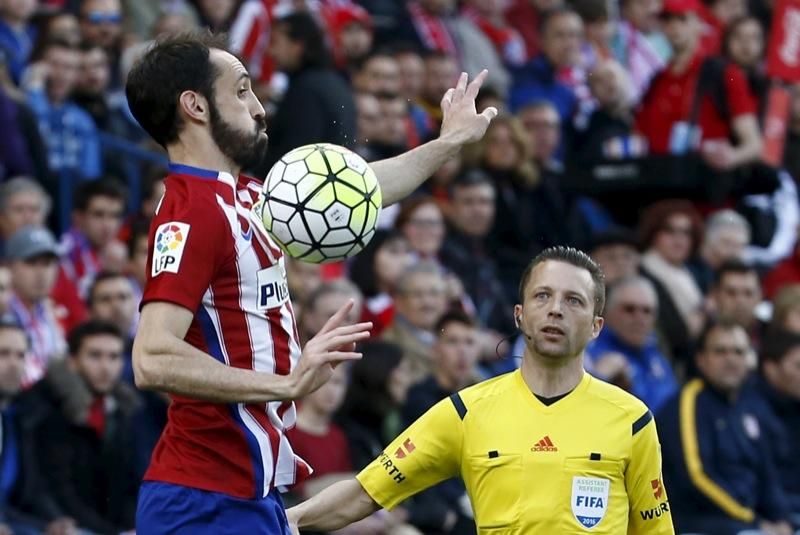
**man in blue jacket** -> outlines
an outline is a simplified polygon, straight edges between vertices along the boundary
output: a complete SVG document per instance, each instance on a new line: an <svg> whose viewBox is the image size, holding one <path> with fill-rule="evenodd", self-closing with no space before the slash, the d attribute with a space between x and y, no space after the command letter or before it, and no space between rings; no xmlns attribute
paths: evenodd
<svg viewBox="0 0 800 535"><path fill-rule="evenodd" d="M749 376L748 360L752 351L747 333L743 327L733 323L713 322L706 327L699 340L696 361L701 377L689 381L658 415L663 457L663 473L666 486L670 489L671 508L677 532L693 532L708 535L734 535L746 529L759 529L771 535L789 535L793 532L788 521L789 514L763 429L763 402L751 390L743 388Z"/></svg>

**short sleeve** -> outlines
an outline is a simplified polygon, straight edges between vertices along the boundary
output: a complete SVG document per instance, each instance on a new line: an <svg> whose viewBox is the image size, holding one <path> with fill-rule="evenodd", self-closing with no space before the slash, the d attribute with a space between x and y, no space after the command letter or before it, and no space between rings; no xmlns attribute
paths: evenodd
<svg viewBox="0 0 800 535"><path fill-rule="evenodd" d="M227 220L216 202L213 185L204 183L192 184L170 177L167 182L167 189L150 227L147 275L141 306L153 301L167 301L183 307L193 312L197 310L206 291L211 286L217 272L233 255L235 250Z"/></svg>
<svg viewBox="0 0 800 535"><path fill-rule="evenodd" d="M382 454L357 475L358 480L369 495L384 508L391 509L409 497L443 480L458 475L460 468L463 431L462 422L451 399L446 399L439 402L403 432L386 448Z"/></svg>
<svg viewBox="0 0 800 535"><path fill-rule="evenodd" d="M751 90L748 82L742 70L737 66L733 64L728 64L724 71L725 80L724 81L727 100L729 104L731 117L734 118L744 115L757 113L757 102Z"/></svg>

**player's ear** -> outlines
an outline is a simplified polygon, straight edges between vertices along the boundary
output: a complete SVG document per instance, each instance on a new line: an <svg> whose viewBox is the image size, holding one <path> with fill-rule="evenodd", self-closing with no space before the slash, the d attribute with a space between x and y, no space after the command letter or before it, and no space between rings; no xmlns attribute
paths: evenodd
<svg viewBox="0 0 800 535"><path fill-rule="evenodd" d="M179 115L193 122L204 123L208 122L209 108L209 104L206 98L198 92L188 90L181 93L178 104L179 110Z"/></svg>
<svg viewBox="0 0 800 535"><path fill-rule="evenodd" d="M592 332L592 339L595 339L600 333L604 324L604 318L601 316L595 316L593 321Z"/></svg>

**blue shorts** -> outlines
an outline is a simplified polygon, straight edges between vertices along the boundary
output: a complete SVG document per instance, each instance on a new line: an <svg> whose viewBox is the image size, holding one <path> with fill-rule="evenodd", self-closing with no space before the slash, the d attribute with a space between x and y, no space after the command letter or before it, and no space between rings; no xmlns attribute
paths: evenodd
<svg viewBox="0 0 800 535"><path fill-rule="evenodd" d="M249 500L232 497L224 494L159 482L145 481L140 487L136 520L136 533L144 535L159 535L163 534L188 535L198 534L219 535L291 535L282 500L277 490L272 490L266 498Z"/></svg>

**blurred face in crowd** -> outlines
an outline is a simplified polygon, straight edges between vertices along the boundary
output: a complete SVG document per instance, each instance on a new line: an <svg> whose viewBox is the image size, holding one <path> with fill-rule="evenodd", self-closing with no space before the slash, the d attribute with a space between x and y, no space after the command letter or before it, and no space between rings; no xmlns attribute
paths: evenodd
<svg viewBox="0 0 800 535"><path fill-rule="evenodd" d="M456 4L455 0L420 0L420 4L424 9L432 14L441 16L448 14L454 10Z"/></svg>
<svg viewBox="0 0 800 535"><path fill-rule="evenodd" d="M435 375L443 387L454 390L466 387L472 376L474 367L480 355L481 349L476 328L458 321L451 321L444 325L443 331L439 333L433 351L435 367Z"/></svg>
<svg viewBox="0 0 800 535"><path fill-rule="evenodd" d="M104 270L111 272L120 274L124 273L128 260L128 251L126 245L121 241L114 239L103 246L99 252L99 261Z"/></svg>
<svg viewBox="0 0 800 535"><path fill-rule="evenodd" d="M157 207L166 190L163 178L162 180L155 181L149 196L142 200L140 212L142 215L149 219L154 215Z"/></svg>
<svg viewBox="0 0 800 535"><path fill-rule="evenodd" d="M134 254L129 258L127 271L126 272L134 278L143 289L146 278L146 264L148 252L148 237L145 235L141 235L136 238L136 242L132 250Z"/></svg>
<svg viewBox="0 0 800 535"><path fill-rule="evenodd" d="M80 89L87 94L100 96L108 87L110 80L110 67L107 53L102 48L96 47L84 52L83 53L80 79L79 84Z"/></svg>
<svg viewBox="0 0 800 535"><path fill-rule="evenodd" d="M44 60L47 66L47 92L50 99L56 103L60 103L69 98L78 83L80 74L81 64L81 53L76 49L72 49L60 46L50 46L44 54Z"/></svg>
<svg viewBox="0 0 800 535"><path fill-rule="evenodd" d="M123 353L124 349L123 340L116 336L108 334L96 334L84 338L76 355L71 355L70 366L82 377L93 392L97 394L105 394L110 392L119 381L123 368Z"/></svg>
<svg viewBox="0 0 800 535"><path fill-rule="evenodd" d="M550 106L539 106L526 108L519 112L519 117L528 133L534 159L541 164L553 158L560 142L561 130L561 124L560 117L556 109Z"/></svg>
<svg viewBox="0 0 800 535"><path fill-rule="evenodd" d="M0 228L5 237L9 237L20 228L27 226L43 227L47 214L47 201L40 192L32 190L21 191L9 197L4 210L0 212Z"/></svg>
<svg viewBox="0 0 800 535"><path fill-rule="evenodd" d="M344 26L339 35L339 44L345 57L349 59L356 59L364 57L372 48L373 38L372 31L365 25L359 22L353 22Z"/></svg>
<svg viewBox="0 0 800 535"><path fill-rule="evenodd" d="M644 346L654 329L657 313L657 296L652 286L641 281L631 283L617 289L610 295L605 316L606 323L623 342L635 348L640 348Z"/></svg>
<svg viewBox="0 0 800 535"><path fill-rule="evenodd" d="M628 244L622 243L617 244L609 244L598 247L593 251L591 256L600 266L604 274L606 282L609 285L625 277L631 277L637 274L640 261L640 256L636 248Z"/></svg>
<svg viewBox="0 0 800 535"><path fill-rule="evenodd" d="M296 302L301 303L305 301L310 293L318 287L322 282L320 265L297 261L287 256L286 255L285 260L287 272L287 280L290 293Z"/></svg>
<svg viewBox="0 0 800 535"><path fill-rule="evenodd" d="M435 103L440 102L446 92L457 82L459 74L458 69L458 65L454 57L441 57L435 56L427 59L425 63L425 71L426 69L424 97L428 102Z"/></svg>
<svg viewBox="0 0 800 535"><path fill-rule="evenodd" d="M747 5L747 0L716 0L711 3L711 11L716 19L721 22L726 26L735 20L747 15L748 6Z"/></svg>
<svg viewBox="0 0 800 535"><path fill-rule="evenodd" d="M756 67L763 57L765 44L764 41L764 32L758 20L754 18L749 18L736 26L732 33L728 43L728 52L732 60L740 66L748 70Z"/></svg>
<svg viewBox="0 0 800 535"><path fill-rule="evenodd" d="M482 15L486 17L493 17L502 16L505 10L511 3L507 0L468 0L464 3L473 7Z"/></svg>
<svg viewBox="0 0 800 535"><path fill-rule="evenodd" d="M81 34L81 27L78 19L74 14L63 12L53 16L53 17L47 21L46 34L54 39L63 40L76 47L80 44L82 39Z"/></svg>
<svg viewBox="0 0 800 535"><path fill-rule="evenodd" d="M11 274L10 268L4 265L0 265L0 315L4 315L9 311L10 303L12 293Z"/></svg>
<svg viewBox="0 0 800 535"><path fill-rule="evenodd" d="M211 23L213 27L220 27L231 17L233 10L236 6L237 2L234 0L198 0L198 4L201 11L205 18Z"/></svg>
<svg viewBox="0 0 800 535"><path fill-rule="evenodd" d="M309 338L317 334L331 317L343 306L351 299L355 302L345 319L345 324L353 324L358 322L362 309L362 299L360 294L337 290L328 292L316 299L314 305L306 308L303 312L302 321L306 336Z"/></svg>
<svg viewBox="0 0 800 535"><path fill-rule="evenodd" d="M780 327L788 331L793 333L800 334L800 302L798 305L793 307L789 309L784 319L783 323Z"/></svg>
<svg viewBox="0 0 800 535"><path fill-rule="evenodd" d="M484 163L488 168L495 170L507 171L515 169L518 166L521 155L514 138L512 130L509 124L500 122L491 124L484 142L485 144Z"/></svg>
<svg viewBox="0 0 800 535"><path fill-rule="evenodd" d="M120 276L101 281L94 286L91 298L91 308L90 313L93 318L109 322L117 326L123 333L127 333L131 330L137 307L134 297L133 288L130 281L126 277Z"/></svg>
<svg viewBox="0 0 800 535"><path fill-rule="evenodd" d="M695 14L687 13L678 15L674 14L663 17L663 31L674 51L678 54L684 54L695 50L698 40L701 26L699 20Z"/></svg>
<svg viewBox="0 0 800 535"><path fill-rule="evenodd" d="M379 140L381 136L381 111L379 101L374 95L367 93L359 93L355 95L355 101L357 113L357 130L358 142L363 143L374 142Z"/></svg>
<svg viewBox="0 0 800 535"><path fill-rule="evenodd" d="M12 286L15 293L25 304L35 304L48 297L54 287L58 270L58 261L56 257L51 255L42 255L26 260L16 260L11 263Z"/></svg>
<svg viewBox="0 0 800 535"><path fill-rule="evenodd" d="M410 246L413 251L424 257L433 257L439 252L444 238L445 230L443 216L439 206L432 202L428 202L417 207L401 230L408 240Z"/></svg>
<svg viewBox="0 0 800 535"><path fill-rule="evenodd" d="M361 70L356 76L355 85L361 91L377 95L388 96L395 96L400 94L401 82L399 63L392 56L386 56L380 55L369 58L363 66Z"/></svg>
<svg viewBox="0 0 800 535"><path fill-rule="evenodd" d="M783 394L795 400L800 400L800 344L791 348L778 362L770 361L764 361L764 374L771 385Z"/></svg>
<svg viewBox="0 0 800 535"><path fill-rule="evenodd" d="M436 322L446 309L446 286L444 278L440 274L419 272L413 274L406 279L405 287L399 288L395 301L396 310L415 327L425 330L430 331L435 327Z"/></svg>
<svg viewBox="0 0 800 535"><path fill-rule="evenodd" d="M585 32L587 41L592 44L603 49L607 48L613 36L614 30L614 26L608 18L589 22L585 22Z"/></svg>
<svg viewBox="0 0 800 535"><path fill-rule="evenodd" d="M653 244L653 248L668 262L674 265L681 265L685 263L691 254L692 248L692 223L690 217L681 213L676 213L668 216L662 228L656 233Z"/></svg>
<svg viewBox="0 0 800 535"><path fill-rule="evenodd" d="M543 31L541 43L542 51L549 61L557 67L567 67L577 65L580 60L580 49L584 34L583 24L579 16L574 13L563 13L550 19Z"/></svg>
<svg viewBox="0 0 800 535"><path fill-rule="evenodd" d="M348 385L347 366L339 365L334 369L330 379L326 382L317 390L303 398L301 405L303 409L311 409L314 413L331 417L341 406L344 400L347 390Z"/></svg>
<svg viewBox="0 0 800 535"><path fill-rule="evenodd" d="M755 320L754 314L755 308L761 300L762 294L757 274L753 272L742 273L730 272L724 275L713 291L713 297L720 317L740 324L746 327L752 325Z"/></svg>
<svg viewBox="0 0 800 535"><path fill-rule="evenodd" d="M495 218L495 191L492 183L480 183L472 185L454 187L451 200L451 213L454 226L462 233L468 236L482 238L488 235Z"/></svg>
<svg viewBox="0 0 800 535"><path fill-rule="evenodd" d="M180 33L193 25L193 21L186 14L178 13L163 13L154 24L152 31L152 37L156 38L176 35Z"/></svg>
<svg viewBox="0 0 800 535"><path fill-rule="evenodd" d="M26 21L32 16L36 9L39 0L0 0L0 16L11 22L16 22L20 23Z"/></svg>
<svg viewBox="0 0 800 535"><path fill-rule="evenodd" d="M391 292L394 288L401 274L414 263L414 256L407 240L404 237L398 236L386 240L376 252L374 263L374 268L379 288L385 292Z"/></svg>
<svg viewBox="0 0 800 535"><path fill-rule="evenodd" d="M594 316L594 285L591 275L588 271L563 262L549 260L540 263L533 270L525 285L523 292L523 303L515 306L515 315L519 320L520 328L531 339L526 339L526 347L546 363L559 364L564 360L578 356L585 348L589 341L598 335L603 324L603 318Z"/></svg>
<svg viewBox="0 0 800 535"><path fill-rule="evenodd" d="M81 10L81 31L85 40L93 44L109 49L116 46L122 34L122 12L120 0L85 0Z"/></svg>
<svg viewBox="0 0 800 535"><path fill-rule="evenodd" d="M403 97L412 101L418 99L422 94L425 82L425 63L419 54L407 52L395 55L400 69L400 73L401 93Z"/></svg>
<svg viewBox="0 0 800 535"><path fill-rule="evenodd" d="M622 67L616 61L610 60L603 62L594 69L593 69L589 78L589 86L592 94L598 102L601 108L610 109L614 110L624 106L627 100L625 73Z"/></svg>
<svg viewBox="0 0 800 535"><path fill-rule="evenodd" d="M404 147L407 145L407 137L406 122L408 115L408 107L407 102L400 96L393 98L385 98L379 99L379 105L383 127L380 139L385 143L393 146Z"/></svg>
<svg viewBox="0 0 800 535"><path fill-rule="evenodd" d="M638 30L646 34L654 31L658 28L659 22L658 17L662 4L661 0L629 0L623 5L622 10L624 18L634 26Z"/></svg>
<svg viewBox="0 0 800 535"><path fill-rule="evenodd" d="M28 348L28 341L22 329L2 327L0 331L0 402L16 395L21 389L25 358Z"/></svg>
<svg viewBox="0 0 800 535"><path fill-rule="evenodd" d="M404 358L391 372L388 379L386 387L389 394L396 406L402 406L406 401L409 388L412 386L412 371L409 362Z"/></svg>
<svg viewBox="0 0 800 535"><path fill-rule="evenodd" d="M703 249L703 256L707 263L713 268L719 267L724 261L741 259L748 242L748 234L746 229L737 225L725 225L707 234Z"/></svg>
<svg viewBox="0 0 800 535"><path fill-rule="evenodd" d="M90 244L97 249L101 249L108 243L115 239L121 226L124 213L123 202L118 199L99 195L90 199L87 208L84 212L74 212L74 221L77 228L85 234Z"/></svg>
<svg viewBox="0 0 800 535"><path fill-rule="evenodd" d="M276 68L281 71L290 73L298 69L301 63L303 52L303 46L301 42L292 40L289 35L287 27L283 24L277 24L272 31L269 52L270 55L275 62Z"/></svg>
<svg viewBox="0 0 800 535"><path fill-rule="evenodd" d="M738 326L731 328L716 327L710 332L705 344L698 354L697 359L697 366L703 376L712 386L725 393L732 394L738 391L744 382L749 372L748 363L751 349L748 337L744 329Z"/></svg>

